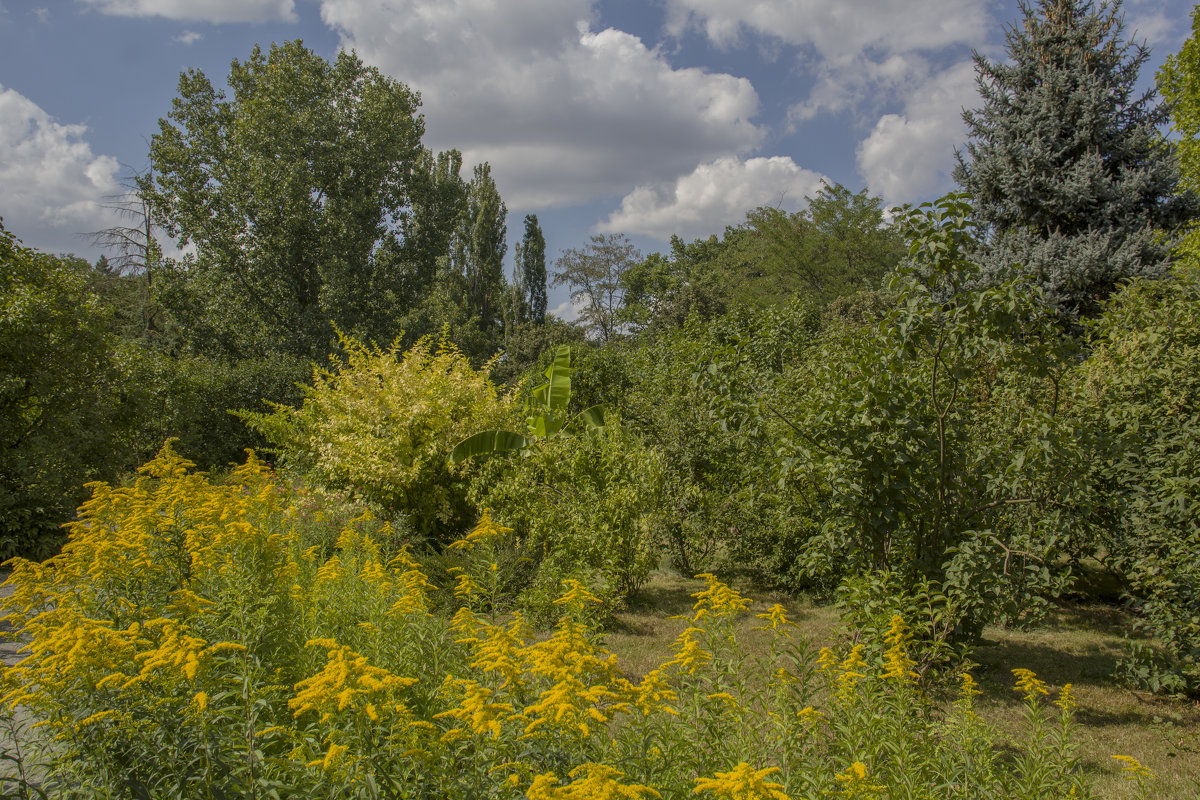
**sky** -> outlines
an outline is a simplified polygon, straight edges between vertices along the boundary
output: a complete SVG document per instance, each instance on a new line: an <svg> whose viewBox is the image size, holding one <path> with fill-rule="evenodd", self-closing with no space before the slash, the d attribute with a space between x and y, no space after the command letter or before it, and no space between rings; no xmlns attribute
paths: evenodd
<svg viewBox="0 0 1200 800"><path fill-rule="evenodd" d="M1014 0L186 0L0 0L0 218L29 247L96 258L101 252L85 234L117 224L109 207L127 177L148 167L148 143L171 108L181 70L197 68L222 87L233 59L246 60L254 45L298 39L326 58L351 48L367 63L421 92L427 147L462 151L466 178L474 164L487 160L508 210L509 269L526 213L538 215L551 263L564 249L583 247L591 234L624 233L645 253L666 250L672 233L689 240L721 233L759 205L801 210L826 180L882 197L885 206L930 200L953 188L954 150L966 141L961 109L979 107L971 52L1002 61L1005 29L1021 16ZM1123 5L1127 35L1150 46L1151 57L1141 76L1143 87L1189 34L1192 4L1183 0L1128 0ZM550 306L571 317L564 291L552 292Z"/></svg>

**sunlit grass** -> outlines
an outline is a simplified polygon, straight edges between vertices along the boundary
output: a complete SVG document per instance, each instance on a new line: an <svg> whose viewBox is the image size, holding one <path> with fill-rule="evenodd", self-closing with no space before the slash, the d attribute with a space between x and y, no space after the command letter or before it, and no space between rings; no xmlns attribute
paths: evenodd
<svg viewBox="0 0 1200 800"><path fill-rule="evenodd" d="M1121 653L1124 613L1120 608L1099 604L1066 604L1054 610L1045 624L1031 632L989 627L971 657L980 667L974 672L984 694L977 701L981 715L1005 734L1021 731L1021 695L1014 690L1013 666L1030 669L1056 689L1070 682L1078 702L1076 738L1084 769L1091 775L1099 798L1135 798L1134 785L1122 777L1121 764L1111 758L1114 754L1132 755L1151 770L1150 796L1167 800L1193 800L1200 795L1200 704L1124 689L1112 676ZM616 619L605 640L628 673L638 676L660 664L687 623L678 617L690 613L693 601L690 595L703 587L703 582L659 571ZM815 649L834 642L841 621L836 607L748 592L755 602L738 623L738 635L748 649L767 646L765 635L753 629L762 623L753 616L780 601Z"/></svg>

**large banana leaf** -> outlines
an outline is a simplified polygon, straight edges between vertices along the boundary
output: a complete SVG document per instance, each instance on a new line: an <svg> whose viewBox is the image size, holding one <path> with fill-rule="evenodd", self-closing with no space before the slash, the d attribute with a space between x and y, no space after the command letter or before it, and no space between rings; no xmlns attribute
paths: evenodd
<svg viewBox="0 0 1200 800"><path fill-rule="evenodd" d="M451 463L457 463L473 457L484 457L515 452L527 447L533 442L523 435L511 431L501 430L488 430L472 435L455 446L450 455L449 459Z"/></svg>
<svg viewBox="0 0 1200 800"><path fill-rule="evenodd" d="M571 393L571 351L569 346L563 344L556 349L551 363L544 372L546 380L531 391L532 400L530 411L527 419L531 432L536 436L544 438L555 434L561 429Z"/></svg>
<svg viewBox="0 0 1200 800"><path fill-rule="evenodd" d="M580 424L591 430L597 430L604 427L606 423L605 416L606 413L605 408L601 403L590 407L580 412L575 417L566 427L570 431L577 430Z"/></svg>

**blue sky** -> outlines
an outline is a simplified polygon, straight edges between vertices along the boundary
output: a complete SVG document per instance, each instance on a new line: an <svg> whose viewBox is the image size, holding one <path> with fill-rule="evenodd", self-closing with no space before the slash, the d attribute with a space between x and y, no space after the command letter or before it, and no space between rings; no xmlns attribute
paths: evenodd
<svg viewBox="0 0 1200 800"><path fill-rule="evenodd" d="M931 199L952 187L953 148L964 140L960 109L977 105L970 52L1003 58L1003 27L1020 16L1015 0L287 0L0 0L0 217L28 246L98 256L82 233L114 224L104 199L120 191L120 178L146 166L147 143L170 108L180 70L197 67L222 86L232 58L245 59L254 44L298 38L327 58L344 47L422 93L427 146L463 150L467 176L473 163L488 160L509 210L509 261L526 212L539 215L552 261L562 249L582 246L591 233L626 232L644 252L663 249L672 232L689 239L720 232L760 204L799 210L825 179L881 195L887 205ZM1176 51L1190 31L1191 3L1180 0L1129 0L1123 5L1128 32L1149 43L1152 57L1142 77L1147 87L1166 54Z"/></svg>

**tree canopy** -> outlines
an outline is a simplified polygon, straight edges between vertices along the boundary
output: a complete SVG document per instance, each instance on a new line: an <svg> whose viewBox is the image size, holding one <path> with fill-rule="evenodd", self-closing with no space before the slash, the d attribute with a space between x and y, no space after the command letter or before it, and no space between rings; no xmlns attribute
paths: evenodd
<svg viewBox="0 0 1200 800"><path fill-rule="evenodd" d="M158 222L182 245L194 245L195 253L174 266L171 296L201 346L241 355L267 350L310 356L327 353L333 340L331 320L342 329L385 338L395 334L392 315L404 295L405 262L426 273L444 241L435 231L461 195L455 181L458 161L452 154L433 157L420 146L423 126L417 94L344 50L332 64L298 42L293 40L263 52L257 45L246 62L232 61L227 93L216 88L202 71L190 70L180 76L179 95L151 142L152 178L142 183Z"/></svg>

